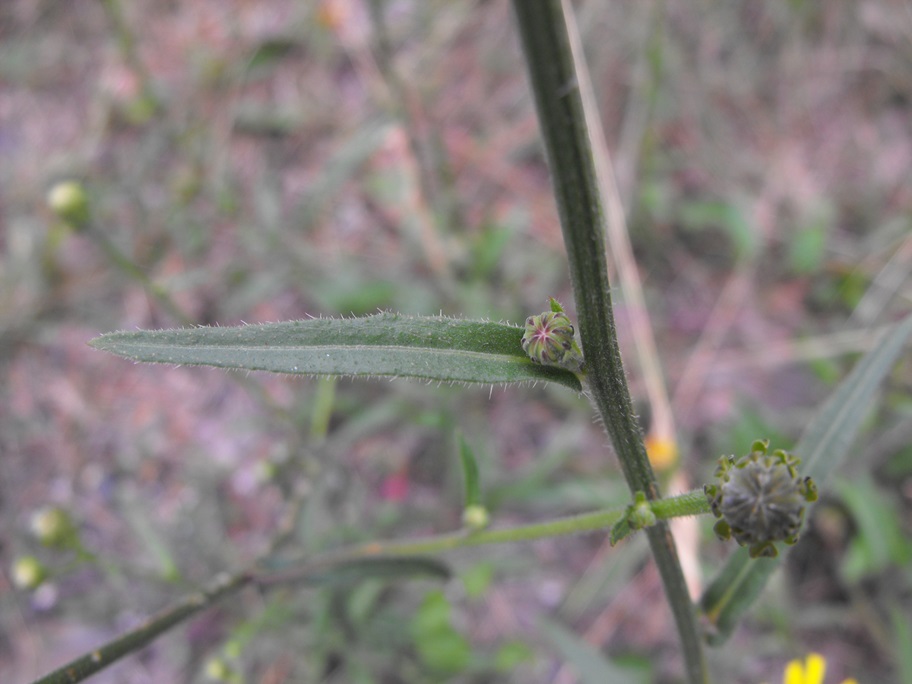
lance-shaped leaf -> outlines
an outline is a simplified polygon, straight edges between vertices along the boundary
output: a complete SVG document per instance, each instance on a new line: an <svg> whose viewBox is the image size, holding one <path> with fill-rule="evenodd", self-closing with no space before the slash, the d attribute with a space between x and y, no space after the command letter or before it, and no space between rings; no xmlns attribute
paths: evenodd
<svg viewBox="0 0 912 684"><path fill-rule="evenodd" d="M566 370L534 364L520 347L524 328L502 323L441 317L412 317L389 313L382 313L368 317L347 319L323 318L236 327L206 327L171 330L109 333L91 341L91 346L139 361L185 365L197 365L309 375L406 377L447 382L467 382L488 384L549 381L580 391L582 386L576 375Z"/></svg>
<svg viewBox="0 0 912 684"><path fill-rule="evenodd" d="M877 390L899 356L912 332L912 315L887 333L840 384L808 425L793 452L802 459L800 473L811 476L820 486L847 457L866 417ZM728 639L742 616L749 610L764 588L768 579L779 565L781 558L750 560L747 549L743 547L734 552L723 569L705 592L700 602L708 644L720 645Z"/></svg>
<svg viewBox="0 0 912 684"><path fill-rule="evenodd" d="M399 557L356 558L307 569L300 576L300 581L313 586L334 586L352 584L369 579L382 579L393 580L420 577L445 581L449 579L451 575L448 565L438 559L418 556ZM263 582L269 583L268 576Z"/></svg>
<svg viewBox="0 0 912 684"><path fill-rule="evenodd" d="M465 508L472 506L482 506L482 500L480 478L478 464L472 449L461 432L460 432L457 437L464 478L464 485L465 491L464 504Z"/></svg>

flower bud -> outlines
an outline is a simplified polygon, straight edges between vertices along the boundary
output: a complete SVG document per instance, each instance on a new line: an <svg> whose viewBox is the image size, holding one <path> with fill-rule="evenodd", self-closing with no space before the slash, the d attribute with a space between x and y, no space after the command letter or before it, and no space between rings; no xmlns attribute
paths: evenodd
<svg viewBox="0 0 912 684"><path fill-rule="evenodd" d="M45 507L35 512L31 517L29 527L36 539L46 546L59 548L71 545L76 538L77 533L76 528L69 514L63 509L56 507Z"/></svg>
<svg viewBox="0 0 912 684"><path fill-rule="evenodd" d="M463 523L466 528L471 531L479 531L485 529L488 525L490 520L488 511L484 506L478 505L469 505L464 510L462 518Z"/></svg>
<svg viewBox="0 0 912 684"><path fill-rule="evenodd" d="M48 206L56 215L75 228L80 228L87 223L89 216L89 208L87 195L82 185L75 181L64 181L56 184L48 191L46 198Z"/></svg>
<svg viewBox="0 0 912 684"><path fill-rule="evenodd" d="M782 450L767 454L768 442L759 441L754 443L752 453L737 460L732 457L721 457L716 474L720 484L707 485L704 489L714 514L720 519L713 528L718 537L725 539L732 537L742 546L749 546L752 557L774 557L777 553L774 542L783 541L793 545L797 540L806 504L817 499L816 487L811 479L798 477L797 471L798 459Z"/></svg>
<svg viewBox="0 0 912 684"><path fill-rule="evenodd" d="M222 658L214 657L208 660L205 665L205 675L207 679L220 682L228 680L232 676L232 671L226 662Z"/></svg>
<svg viewBox="0 0 912 684"><path fill-rule="evenodd" d="M551 311L530 317L525 321L525 330L522 340L522 348L529 356L533 362L544 365L561 367L575 373L582 373L583 365L582 353L576 340L574 327L566 314L561 311Z"/></svg>
<svg viewBox="0 0 912 684"><path fill-rule="evenodd" d="M628 509L626 516L631 529L637 530L652 526L656 524L657 518L643 492L637 492L635 496L635 501Z"/></svg>
<svg viewBox="0 0 912 684"><path fill-rule="evenodd" d="M45 567L38 559L33 556L20 556L14 560L11 569L11 578L13 585L18 588L30 590L35 589L40 586L47 576L47 571Z"/></svg>
<svg viewBox="0 0 912 684"><path fill-rule="evenodd" d="M672 440L651 434L644 439L644 442L649 460L654 469L660 472L666 472L676 465L679 456L677 446Z"/></svg>

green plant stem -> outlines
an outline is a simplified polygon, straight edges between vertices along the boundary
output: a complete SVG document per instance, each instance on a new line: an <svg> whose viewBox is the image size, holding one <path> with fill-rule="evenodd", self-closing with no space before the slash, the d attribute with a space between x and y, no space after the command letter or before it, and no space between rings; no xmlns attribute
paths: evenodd
<svg viewBox="0 0 912 684"><path fill-rule="evenodd" d="M416 181L421 199L426 209L431 210L426 217L427 223L420 235L422 244L428 263L438 278L438 285L446 289L450 282L452 268L438 232L440 228L449 229L456 219L444 204L443 180L439 171L427 152L427 145L421 139L422 122L420 112L420 99L417 93L411 90L396 68L385 13L386 0L372 0L368 3L375 42L375 56L377 65L389 92L389 105L402 123L408 146L418 170Z"/></svg>
<svg viewBox="0 0 912 684"><path fill-rule="evenodd" d="M590 142L561 0L513 1L551 172L573 284L583 350L587 366L589 393L611 438L630 490L644 492L649 500L659 498L658 485L650 465L632 407L621 361L613 315L605 255L604 218ZM705 661L695 615L668 525L662 522L646 530L682 642L688 680L693 684L707 681Z"/></svg>
<svg viewBox="0 0 912 684"><path fill-rule="evenodd" d="M90 219L79 229L100 248L110 262L126 276L139 284L150 297L161 306L163 310L179 324L185 326L195 325L193 318L184 312L171 296L167 289L152 280L147 273L113 242L93 219ZM242 387L256 396L262 404L287 421L292 422L288 411L271 398L259 383L239 374L231 374L234 381Z"/></svg>
<svg viewBox="0 0 912 684"><path fill-rule="evenodd" d="M708 498L702 490L696 490L674 497L658 499L645 502L657 521L668 520L672 518L704 514L712 511ZM631 519L630 514L636 512L631 505L627 514L612 528L610 540L613 546L640 528L636 525L635 518Z"/></svg>
<svg viewBox="0 0 912 684"><path fill-rule="evenodd" d="M322 554L309 561L300 563L301 572L307 574L314 567L362 558L381 556L405 556L437 553L461 548L492 544L534 540L609 528L623 517L625 511L621 509L611 509L592 512L528 525L472 532L462 531L403 541L375 541L351 547L342 548Z"/></svg>
<svg viewBox="0 0 912 684"><path fill-rule="evenodd" d="M185 326L193 325L193 320L177 306L166 290L156 283L133 261L117 247L99 227L90 221L84 228L86 234L95 242L112 264L118 268L121 272L141 285L146 292L150 296L178 323Z"/></svg>
<svg viewBox="0 0 912 684"><path fill-rule="evenodd" d="M286 566L290 563L297 567L292 572L302 575L310 574L315 568L371 557L384 556L409 556L433 554L465 547L502 543L525 541L589 532L609 528L622 520L627 512L627 508L613 508L584 513L532 524L479 531L463 531L403 541L376 541L326 552L306 561L278 560L279 564ZM708 501L701 489L679 495L650 502L650 507L660 521L675 518L709 513L711 509ZM274 563L273 559L266 559L262 568L267 571ZM289 579L287 573L283 572L269 581ZM259 582L265 581L265 576L260 572Z"/></svg>
<svg viewBox="0 0 912 684"><path fill-rule="evenodd" d="M697 515L707 513L711 513L712 509L706 495L702 489L698 489L682 494L650 501L650 508L659 520L668 520L673 518Z"/></svg>
<svg viewBox="0 0 912 684"><path fill-rule="evenodd" d="M141 91L144 97L154 98L151 78L148 71L139 56L134 35L123 14L123 8L119 0L102 0L102 5L111 23L117 38L118 47L122 57L128 66L132 69L139 80Z"/></svg>
<svg viewBox="0 0 912 684"><path fill-rule="evenodd" d="M109 666L121 658L142 648L164 632L177 625L229 595L235 593L253 580L253 576L246 571L235 575L220 575L200 591L184 598L176 604L151 617L138 627L99 648L72 661L32 683L34 684L74 684Z"/></svg>
<svg viewBox="0 0 912 684"><path fill-rule="evenodd" d="M326 441L335 401L336 388L338 381L338 377L324 377L317 380L310 425L310 437L313 442L319 444Z"/></svg>

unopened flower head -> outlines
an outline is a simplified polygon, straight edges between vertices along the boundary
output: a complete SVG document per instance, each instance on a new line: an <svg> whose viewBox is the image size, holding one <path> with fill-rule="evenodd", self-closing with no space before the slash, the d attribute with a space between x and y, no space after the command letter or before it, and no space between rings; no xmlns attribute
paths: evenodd
<svg viewBox="0 0 912 684"><path fill-rule="evenodd" d="M29 522L30 529L33 535L43 544L50 547L64 547L74 541L76 534L76 528L69 514L61 508L51 506L42 508L33 513Z"/></svg>
<svg viewBox="0 0 912 684"><path fill-rule="evenodd" d="M226 681L231 677L232 671L226 662L221 657L212 657L206 662L204 670L207 679L219 682Z"/></svg>
<svg viewBox="0 0 912 684"><path fill-rule="evenodd" d="M49 208L59 217L75 228L80 228L87 222L89 215L89 207L87 194L81 184L75 181L64 181L56 184L48 191L46 199Z"/></svg>
<svg viewBox="0 0 912 684"><path fill-rule="evenodd" d="M47 576L47 570L39 560L33 556L20 556L14 560L11 569L11 580L13 585L21 589L26 589L31 590L40 586Z"/></svg>
<svg viewBox="0 0 912 684"><path fill-rule="evenodd" d="M579 374L583 369L583 359L581 350L575 338L575 329L568 316L562 311L551 311L528 317L525 323L525 329L522 341L522 347L534 363L563 368Z"/></svg>
<svg viewBox="0 0 912 684"><path fill-rule="evenodd" d="M488 526L490 519L488 511L484 506L478 505L470 505L465 508L463 514L463 523L468 530L475 531L479 531L484 529Z"/></svg>
<svg viewBox="0 0 912 684"><path fill-rule="evenodd" d="M741 545L749 546L752 557L777 555L775 544L779 540L793 545L797 540L806 504L817 499L816 488L811 478L800 478L797 472L798 459L781 449L768 454L768 442L758 441L753 444L751 453L737 460L731 456L721 458L716 473L719 484L708 485L704 488L714 514L720 519L714 529L719 537L725 539L732 537Z"/></svg>

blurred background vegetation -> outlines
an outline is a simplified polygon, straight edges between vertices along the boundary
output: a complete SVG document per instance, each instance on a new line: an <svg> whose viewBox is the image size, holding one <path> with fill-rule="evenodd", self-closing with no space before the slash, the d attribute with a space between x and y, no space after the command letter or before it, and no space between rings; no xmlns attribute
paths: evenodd
<svg viewBox="0 0 912 684"><path fill-rule="evenodd" d="M5 0L0 5L0 621L0 681L25 682L106 640L223 569L239 568L267 548L296 500L289 549L325 549L345 542L443 532L460 526L462 486L454 433L461 429L480 461L486 501L496 522L517 522L626 502L628 495L585 400L558 389L437 387L407 382L331 382L196 369L139 366L90 350L84 342L108 330L251 322L390 310L517 321L547 308L548 295L572 302L548 175L509 4L504 0L186 0L182 2ZM693 482L704 482L720 454L744 452L760 436L788 448L826 393L884 326L910 310L912 238L912 10L890 0L748 3L584 2L575 5L681 436L681 466ZM97 682L204 681L207 677L250 682L603 682L607 667L624 668L623 681L666 681L680 666L670 614L641 538L614 550L600 534L452 553L456 579L446 584L369 582L333 591L248 591L100 676ZM803 539L749 621L711 661L719 682L777 681L784 661L813 649L827 655L831 672L870 683L912 678L912 366L905 360L890 378L848 469L814 509ZM96 561L77 563L73 552L42 548L28 530L33 514L48 505L68 510ZM94 230L74 233L44 206L47 189L60 179L78 179L91 196ZM8 568L22 555L35 555L52 574L35 592L15 590ZM707 575L730 550L713 539L707 519L696 542ZM631 361L623 292L616 292L620 334ZM644 394L634 363L628 369L635 398ZM164 291L181 314L162 306L152 291Z"/></svg>

